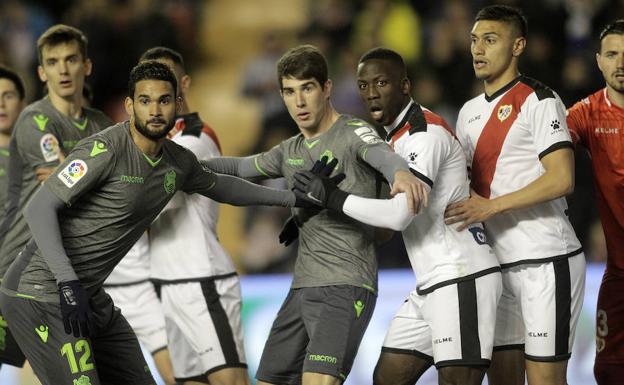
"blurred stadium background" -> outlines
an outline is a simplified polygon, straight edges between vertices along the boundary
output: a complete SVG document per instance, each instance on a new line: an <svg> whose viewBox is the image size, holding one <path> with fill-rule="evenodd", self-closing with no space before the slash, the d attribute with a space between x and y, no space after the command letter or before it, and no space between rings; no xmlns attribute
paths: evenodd
<svg viewBox="0 0 624 385"><path fill-rule="evenodd" d="M341 112L368 118L356 90L354 74L359 55L371 47L383 45L401 52L409 66L414 99L454 123L461 104L481 91L480 84L474 80L469 51L469 33L476 10L493 2L478 0L126 0L0 0L0 62L16 69L27 81L29 102L41 97L42 87L36 76L36 38L51 25L60 22L81 28L89 37L89 54L95 65L88 82L94 94L93 104L117 120L126 120L122 102L130 69L144 49L161 44L181 51L193 80L189 97L190 105L218 133L225 155L242 156L262 151L297 132L279 98L274 64L283 51L301 42L318 45L330 61L330 76L334 82L333 104ZM624 0L509 0L495 2L520 6L529 20L528 44L520 70L554 88L567 106L604 85L595 64L596 40L602 25L624 15ZM276 241L282 222L289 214L285 209L269 208L239 209L223 205L218 234L243 275L244 312L249 363L253 374L269 325L287 291L297 245L284 248ZM592 384L591 369L593 358L593 318L596 294L607 253L595 206L589 159L583 151L577 150L577 173L575 193L569 197L570 217L588 257L587 296L577 335L577 346L570 365L570 384ZM378 307L348 384L368 384L388 321L415 283L399 236L379 250L379 260L382 271ZM37 383L28 374L22 375L4 366L0 371L0 385ZM269 183L280 186L284 182L277 180Z"/></svg>

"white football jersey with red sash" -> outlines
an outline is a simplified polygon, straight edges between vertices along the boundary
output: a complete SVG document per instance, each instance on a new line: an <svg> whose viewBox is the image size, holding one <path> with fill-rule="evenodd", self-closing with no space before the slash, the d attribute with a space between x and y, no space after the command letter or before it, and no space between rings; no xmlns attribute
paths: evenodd
<svg viewBox="0 0 624 385"><path fill-rule="evenodd" d="M481 223L474 224L459 233L456 229L459 225L445 225L444 214L447 205L469 198L469 184L465 166L466 162L462 149L453 132L441 117L412 101L397 119L394 129L388 133L386 141L408 162L411 172L431 188L428 207L415 217L407 228L402 232L404 241L412 267L417 277L417 285L418 294L427 294L440 287L455 283L459 280L474 279L500 270L497 259L486 242Z"/></svg>
<svg viewBox="0 0 624 385"><path fill-rule="evenodd" d="M540 161L545 155L562 148L573 146L566 122L565 107L556 93L534 79L521 76L490 96L482 94L467 102L460 111L455 132L465 151L471 174L471 186L479 195L490 199L520 190L544 174L545 170ZM563 197L525 208L513 210L494 216L485 223L487 236L503 268L526 263L537 263L566 258L582 252L581 246L566 215L567 203Z"/></svg>

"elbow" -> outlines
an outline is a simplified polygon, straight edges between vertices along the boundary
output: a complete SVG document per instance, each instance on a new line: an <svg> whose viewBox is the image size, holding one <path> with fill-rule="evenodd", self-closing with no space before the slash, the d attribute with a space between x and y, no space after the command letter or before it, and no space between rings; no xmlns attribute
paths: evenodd
<svg viewBox="0 0 624 385"><path fill-rule="evenodd" d="M566 175L562 175L558 180L559 184L559 192L560 192L559 196L566 196L572 194L574 191L575 183L573 170L572 172Z"/></svg>
<svg viewBox="0 0 624 385"><path fill-rule="evenodd" d="M413 219L415 217L408 211L404 211L394 219L389 227L389 228L395 231L402 231L406 229L409 225Z"/></svg>

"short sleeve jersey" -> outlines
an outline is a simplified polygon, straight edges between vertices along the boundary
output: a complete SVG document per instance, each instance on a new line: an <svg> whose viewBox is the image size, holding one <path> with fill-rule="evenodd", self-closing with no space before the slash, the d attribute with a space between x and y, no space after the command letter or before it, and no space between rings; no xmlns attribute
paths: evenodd
<svg viewBox="0 0 624 385"><path fill-rule="evenodd" d="M606 87L577 103L568 110L567 122L573 139L588 149L591 155L594 178L597 189L597 201L606 241L608 255L607 264L609 268L616 268L624 272L624 111L609 100Z"/></svg>
<svg viewBox="0 0 624 385"><path fill-rule="evenodd" d="M500 269L497 258L486 241L483 226L479 223L460 232L456 231L457 225L446 225L444 221L444 212L449 204L468 198L469 194L469 184L464 153L448 124L438 115L412 102L406 109L405 116L386 138L396 152L407 161L412 172L431 188L428 207L416 216L402 234L410 262L417 278L417 289L419 293L426 293L449 282L466 277L474 277L492 272Z"/></svg>
<svg viewBox="0 0 624 385"><path fill-rule="evenodd" d="M4 235L0 230L0 277L4 275L8 267L23 248L30 237L30 232L22 213L25 204L40 185L36 177L35 170L41 167L56 167L59 163L59 151L67 155L79 141L106 128L112 124L111 120L100 111L88 108L83 108L83 117L77 120L69 117L59 112L46 97L28 106L23 110L15 124L10 145L11 156L8 173L10 186L7 199L8 203L7 211L10 215L4 217L0 227L8 230Z"/></svg>
<svg viewBox="0 0 624 385"><path fill-rule="evenodd" d="M196 279L220 276L230 274L236 271L232 260L220 243L217 236L217 225L219 214L219 202L197 194L191 195L178 191L173 198L150 227L151 271L151 277L162 282L184 279ZM216 133L199 119L199 115L195 113L180 117L176 124L178 132L171 140L193 152L199 160L208 160L221 154Z"/></svg>
<svg viewBox="0 0 624 385"><path fill-rule="evenodd" d="M309 210L296 209L296 213L301 223L299 238L298 257L296 261L292 288L314 287L344 284L368 288L376 293L377 281L377 265L374 249L374 228L363 224L342 214L324 210L314 216ZM342 114L328 131L317 137L308 140L299 134L283 142L267 152L258 155L254 161L259 172L268 177L286 177L289 187L293 187L293 176L296 172L311 169L315 161L325 156L339 160L334 173L345 172L346 178L340 185L341 189L350 193L370 198L378 197L381 186L381 176L369 165L365 162L367 150L372 146L388 146L367 122Z"/></svg>
<svg viewBox="0 0 624 385"><path fill-rule="evenodd" d="M81 283L91 294L97 291L119 261L131 248L154 219L178 190L206 194L216 183L215 174L203 168L192 153L169 140L164 141L159 159L152 159L141 152L132 139L128 121L111 127L81 142L44 184L68 206L59 213L59 223L64 248ZM21 253L5 278L3 288L8 291L31 296L37 300L58 302L57 284L38 248L31 253Z"/></svg>
<svg viewBox="0 0 624 385"><path fill-rule="evenodd" d="M562 148L571 147L572 143L565 119L565 108L556 93L537 81L524 76L520 76L490 96L482 94L467 102L460 111L456 128L456 132L466 154L471 173L471 186L480 195L486 198L493 198L520 190L544 174L545 170L540 161L545 155ZM511 211L494 216L485 223L486 233L502 267L568 257L581 252L581 246L566 215L567 205L565 198L561 197L526 208Z"/></svg>
<svg viewBox="0 0 624 385"><path fill-rule="evenodd" d="M0 212L4 213L4 207L7 200L8 186L8 175L9 156L10 152L8 147L0 147Z"/></svg>

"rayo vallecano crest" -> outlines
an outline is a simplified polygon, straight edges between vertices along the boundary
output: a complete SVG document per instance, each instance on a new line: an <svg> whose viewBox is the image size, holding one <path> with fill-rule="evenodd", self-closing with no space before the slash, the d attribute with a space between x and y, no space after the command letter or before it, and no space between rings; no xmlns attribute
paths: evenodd
<svg viewBox="0 0 624 385"><path fill-rule="evenodd" d="M503 105L499 107L497 114L498 119L502 122L510 116L512 111L512 105Z"/></svg>

